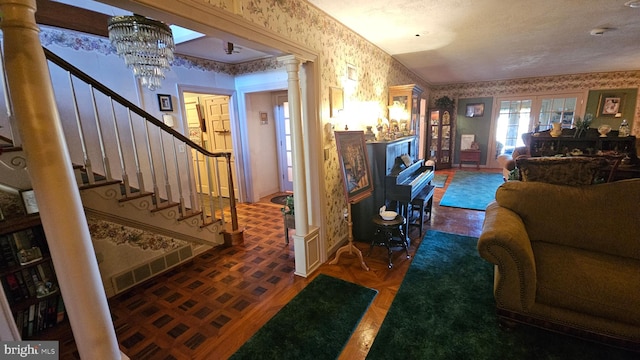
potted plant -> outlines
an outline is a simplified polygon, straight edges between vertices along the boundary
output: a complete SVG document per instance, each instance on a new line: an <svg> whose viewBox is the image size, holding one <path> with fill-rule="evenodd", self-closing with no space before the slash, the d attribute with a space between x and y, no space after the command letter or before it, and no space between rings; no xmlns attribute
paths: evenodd
<svg viewBox="0 0 640 360"><path fill-rule="evenodd" d="M439 108L448 108L446 109L452 108L456 105L455 104L454 100L453 100L447 96L443 96L435 100L435 106Z"/></svg>

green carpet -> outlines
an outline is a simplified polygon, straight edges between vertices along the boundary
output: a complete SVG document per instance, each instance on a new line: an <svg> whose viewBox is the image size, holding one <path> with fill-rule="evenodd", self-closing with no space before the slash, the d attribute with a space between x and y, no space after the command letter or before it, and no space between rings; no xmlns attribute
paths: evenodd
<svg viewBox="0 0 640 360"><path fill-rule="evenodd" d="M498 326L493 295L493 265L480 258L476 249L477 238L445 233L429 230L415 254L409 269L366 359L418 359L441 360L445 359L502 360L554 360L565 359L588 360L613 359L637 359L639 355L524 325L518 326L512 331L505 331Z"/></svg>
<svg viewBox="0 0 640 360"><path fill-rule="evenodd" d="M432 181L432 185L438 188L443 188L448 177L448 175L446 174L435 174L433 179Z"/></svg>
<svg viewBox="0 0 640 360"><path fill-rule="evenodd" d="M439 206L444 206L469 209L484 211L489 203L495 199L495 193L497 188L504 182L501 173L490 173L466 171L456 171L441 200Z"/></svg>
<svg viewBox="0 0 640 360"><path fill-rule="evenodd" d="M296 359L337 359L357 325L376 295L378 291L329 276L320 274L299 293L240 348L230 359Z"/></svg>

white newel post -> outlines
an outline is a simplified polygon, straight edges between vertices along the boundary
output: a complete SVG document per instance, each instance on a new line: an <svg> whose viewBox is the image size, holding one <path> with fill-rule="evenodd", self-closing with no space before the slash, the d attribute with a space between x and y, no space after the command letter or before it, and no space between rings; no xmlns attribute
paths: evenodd
<svg viewBox="0 0 640 360"><path fill-rule="evenodd" d="M42 222L49 245L54 266L80 356L84 359L128 359L119 349L87 224L55 101L46 60L38 36L39 30L35 22L36 0L0 0L7 78L13 104L17 127L22 139L28 167Z"/></svg>

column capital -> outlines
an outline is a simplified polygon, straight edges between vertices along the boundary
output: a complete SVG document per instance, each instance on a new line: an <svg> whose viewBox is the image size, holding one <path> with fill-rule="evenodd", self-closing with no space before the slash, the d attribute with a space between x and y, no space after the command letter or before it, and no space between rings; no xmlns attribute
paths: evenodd
<svg viewBox="0 0 640 360"><path fill-rule="evenodd" d="M282 63L286 65L295 65L299 66L301 64L305 62L305 60L295 55L287 55L283 56L277 57L277 61Z"/></svg>

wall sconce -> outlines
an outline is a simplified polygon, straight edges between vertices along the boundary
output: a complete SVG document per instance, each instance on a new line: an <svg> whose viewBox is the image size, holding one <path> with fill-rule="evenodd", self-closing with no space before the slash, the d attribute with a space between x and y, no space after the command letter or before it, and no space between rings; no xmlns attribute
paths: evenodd
<svg viewBox="0 0 640 360"><path fill-rule="evenodd" d="M175 118L173 115L169 114L163 114L162 118L165 125L166 125L172 128L175 126Z"/></svg>

